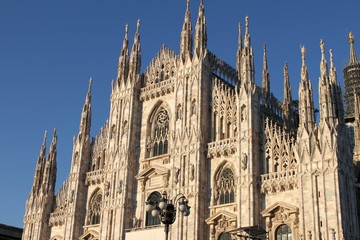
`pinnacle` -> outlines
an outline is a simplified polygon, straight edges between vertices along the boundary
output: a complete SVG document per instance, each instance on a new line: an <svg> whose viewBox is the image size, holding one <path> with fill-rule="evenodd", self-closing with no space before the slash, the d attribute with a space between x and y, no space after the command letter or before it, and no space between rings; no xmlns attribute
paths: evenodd
<svg viewBox="0 0 360 240"><path fill-rule="evenodd" d="M91 90L93 79L94 78L90 77L89 82L88 92L91 92Z"/></svg>
<svg viewBox="0 0 360 240"><path fill-rule="evenodd" d="M321 39L320 38L320 43L321 55L322 59L325 59L325 54L324 45L325 45L323 40Z"/></svg>
<svg viewBox="0 0 360 240"><path fill-rule="evenodd" d="M137 22L137 28L136 32L139 33L140 27L140 19L138 19Z"/></svg>
<svg viewBox="0 0 360 240"><path fill-rule="evenodd" d="M46 145L47 131L46 129L44 133L43 144L41 145Z"/></svg>
<svg viewBox="0 0 360 240"><path fill-rule="evenodd" d="M331 48L329 51L330 56L330 60L331 68L335 67L334 66L333 53Z"/></svg>
<svg viewBox="0 0 360 240"><path fill-rule="evenodd" d="M306 50L305 46L301 45L303 46L300 46L302 55L302 62L304 66L305 64L305 60Z"/></svg>

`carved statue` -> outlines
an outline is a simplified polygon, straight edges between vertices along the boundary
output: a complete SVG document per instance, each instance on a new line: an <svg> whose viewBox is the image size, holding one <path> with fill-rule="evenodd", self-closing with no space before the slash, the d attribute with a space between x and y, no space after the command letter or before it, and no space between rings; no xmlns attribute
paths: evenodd
<svg viewBox="0 0 360 240"><path fill-rule="evenodd" d="M180 104L179 104L177 108L177 114L176 118L177 120L181 120L182 118L182 108Z"/></svg>
<svg viewBox="0 0 360 240"><path fill-rule="evenodd" d="M110 182L106 181L108 182L105 182L104 187L104 192L107 197L110 193Z"/></svg>
<svg viewBox="0 0 360 240"><path fill-rule="evenodd" d="M194 164L190 164L190 176L189 177L192 182L194 179L194 173L195 169L194 168Z"/></svg>
<svg viewBox="0 0 360 240"><path fill-rule="evenodd" d="M133 224L133 228L137 228L141 226L141 219L137 218L135 215L131 217L133 219L133 223L131 224Z"/></svg>
<svg viewBox="0 0 360 240"><path fill-rule="evenodd" d="M71 204L74 200L74 190L71 190L69 196L69 201Z"/></svg>
<svg viewBox="0 0 360 240"><path fill-rule="evenodd" d="M174 181L176 185L179 181L180 175L180 169L178 168L174 168Z"/></svg>
<svg viewBox="0 0 360 240"><path fill-rule="evenodd" d="M196 102L194 99L191 104L191 115L196 115Z"/></svg>
<svg viewBox="0 0 360 240"><path fill-rule="evenodd" d="M243 170L246 170L247 168L248 158L246 153L244 153L242 154L241 165Z"/></svg>
<svg viewBox="0 0 360 240"><path fill-rule="evenodd" d="M123 135L127 134L128 130L128 122L126 121L124 121L123 126L123 132L122 136L125 136Z"/></svg>
<svg viewBox="0 0 360 240"><path fill-rule="evenodd" d="M213 205L216 205L218 201L219 197L219 188L216 186L214 189L214 200Z"/></svg>
<svg viewBox="0 0 360 240"><path fill-rule="evenodd" d="M246 106L242 106L241 111L241 122L243 122L247 120L246 110Z"/></svg>
<svg viewBox="0 0 360 240"><path fill-rule="evenodd" d="M310 230L308 231L307 232L307 239L311 240L312 238L312 234Z"/></svg>
<svg viewBox="0 0 360 240"><path fill-rule="evenodd" d="M153 142L151 138L149 136L146 140L146 148L149 153L151 151Z"/></svg>
<svg viewBox="0 0 360 240"><path fill-rule="evenodd" d="M123 181L121 180L118 181L117 192L119 194L121 194L123 190Z"/></svg>

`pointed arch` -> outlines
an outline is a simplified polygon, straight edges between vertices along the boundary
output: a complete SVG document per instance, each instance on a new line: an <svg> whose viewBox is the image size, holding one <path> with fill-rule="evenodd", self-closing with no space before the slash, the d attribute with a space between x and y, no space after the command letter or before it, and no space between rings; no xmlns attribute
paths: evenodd
<svg viewBox="0 0 360 240"><path fill-rule="evenodd" d="M149 157L153 157L161 155L168 153L169 143L170 121L171 117L169 109L170 109L166 103L162 101L158 101L154 106L153 109L149 115L147 131L147 139L148 144L147 149L148 150L147 155Z"/></svg>
<svg viewBox="0 0 360 240"><path fill-rule="evenodd" d="M213 204L215 205L219 205L233 203L235 200L235 192L236 178L234 169L231 163L227 162L228 161L223 161L218 167L214 175L214 189Z"/></svg>
<svg viewBox="0 0 360 240"><path fill-rule="evenodd" d="M169 105L165 102L161 100L158 100L154 105L148 117L148 124L152 124L154 122L155 118L155 116L161 108L165 109L168 113L169 114L169 118L172 119L172 115L170 109L171 109Z"/></svg>
<svg viewBox="0 0 360 240"><path fill-rule="evenodd" d="M101 207L103 196L102 192L99 188L95 189L95 190L90 198L88 206L88 217L87 221L88 225L91 225L100 224L101 211Z"/></svg>

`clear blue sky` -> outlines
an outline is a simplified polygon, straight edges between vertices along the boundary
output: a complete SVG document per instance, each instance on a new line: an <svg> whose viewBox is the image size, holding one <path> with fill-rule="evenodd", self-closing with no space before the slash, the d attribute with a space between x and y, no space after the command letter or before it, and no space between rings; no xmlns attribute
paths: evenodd
<svg viewBox="0 0 360 240"><path fill-rule="evenodd" d="M78 133L80 115L88 84L89 77L93 76L93 113L92 136L96 135L98 131L108 117L110 86L111 80L116 77L118 56L121 48L125 23L129 24L131 45L138 17L141 21L142 68L143 70L164 43L178 53L180 33L185 10L185 0L110 0L106 1L90 0L36 1L0 0L0 104L1 108L0 129L0 182L1 186L0 205L0 223L22 227L25 203L32 185L35 166L45 129L50 130L50 137L54 126L58 127L58 163L57 186L63 183L68 173L71 159L72 137ZM342 68L349 56L347 32L353 31L355 38L355 45L360 55L360 0L276 0L272 1L258 0L245 1L233 0L214 1L204 0L208 31L208 49L234 67L237 44L237 25L239 21L243 23L246 15L250 17L250 31L255 55L256 75L256 82L261 84L262 54L263 43L267 43L268 61L270 70L271 90L282 101L283 65L286 60L289 65L290 79L293 90L293 98L297 99L297 92L300 75L301 56L299 46L304 44L307 48L307 61L310 75L316 95L318 82L320 54L319 40L324 39L327 56L329 48L333 49L339 79L342 83ZM195 25L199 0L191 0L191 18Z"/></svg>

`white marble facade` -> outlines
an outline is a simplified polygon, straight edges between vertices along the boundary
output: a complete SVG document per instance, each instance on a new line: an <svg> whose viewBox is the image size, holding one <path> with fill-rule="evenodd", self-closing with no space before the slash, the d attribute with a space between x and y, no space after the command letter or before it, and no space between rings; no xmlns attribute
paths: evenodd
<svg viewBox="0 0 360 240"><path fill-rule="evenodd" d="M131 50L129 50L127 26L120 57L117 78L112 87L109 118L93 141L90 136L91 114L91 81L81 116L79 132L74 141L70 173L63 185L55 194L54 186L56 175L56 130L48 155L44 141L37 164L32 190L26 204L23 240L52 240L99 239L103 240L164 239L164 228L145 211L145 201L165 191L171 196L182 193L188 198L191 209L191 216L185 217L178 213L177 219L170 229L170 239L226 240L229 236L225 233L237 228L259 225L268 232L268 239L360 239L358 223L354 157L354 152L344 120L344 108L332 56L329 69L324 54L324 42L319 43L322 54L319 86L320 118L319 123L315 123L312 87L307 74L305 47L302 47L302 66L298 105L293 105L286 64L284 68L284 98L282 102L270 94L269 72L267 68L266 47L264 51L263 79L261 88L254 83L254 62L249 30L249 18L245 19L245 33L243 37L240 27L236 70L208 50L204 6L201 2L194 32L191 26L189 7L187 6L180 42L179 55L164 45L144 72L140 72L141 51L140 46L140 21L138 25ZM359 115L354 125L358 135Z"/></svg>

